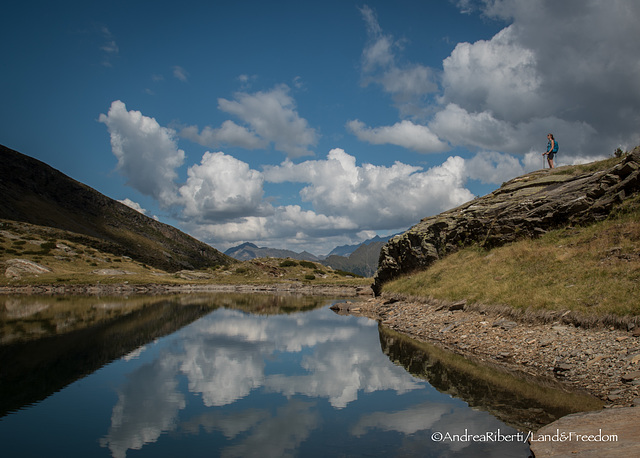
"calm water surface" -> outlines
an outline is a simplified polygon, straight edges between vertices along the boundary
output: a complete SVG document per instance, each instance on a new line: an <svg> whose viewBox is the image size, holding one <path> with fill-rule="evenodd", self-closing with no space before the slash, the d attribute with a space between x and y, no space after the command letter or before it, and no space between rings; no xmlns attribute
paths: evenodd
<svg viewBox="0 0 640 458"><path fill-rule="evenodd" d="M0 298L1 345L0 350L0 455L10 457L147 457L416 456L524 456L529 454L528 444L517 442L434 441L434 434L491 433L511 434L567 412L550 412L532 401L538 394L522 397L499 388L493 389L464 369L448 367L445 358L380 328L374 320L334 314L328 307L334 301L321 298L303 298L257 295L213 295L159 298L109 299L81 298Z"/></svg>

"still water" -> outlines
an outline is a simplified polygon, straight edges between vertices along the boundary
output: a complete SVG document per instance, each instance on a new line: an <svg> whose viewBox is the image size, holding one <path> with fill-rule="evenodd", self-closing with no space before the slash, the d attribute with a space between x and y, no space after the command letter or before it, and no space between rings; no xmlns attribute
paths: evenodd
<svg viewBox="0 0 640 458"><path fill-rule="evenodd" d="M112 298L0 298L0 455L10 457L239 457L416 456L425 457L468 456L527 457L530 447L520 440L492 442L436 439L447 434L514 434L534 428L572 410L554 400L548 389L532 386L517 380L504 387L505 374L489 375L447 355L383 329L370 319L338 315L328 308L336 300L314 297L220 294L203 296Z"/></svg>

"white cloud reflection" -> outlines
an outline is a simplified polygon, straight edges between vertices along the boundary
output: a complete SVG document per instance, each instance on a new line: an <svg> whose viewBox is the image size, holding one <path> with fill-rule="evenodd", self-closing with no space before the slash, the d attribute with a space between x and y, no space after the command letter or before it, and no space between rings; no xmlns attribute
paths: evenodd
<svg viewBox="0 0 640 458"><path fill-rule="evenodd" d="M310 313L270 316L249 315L233 310L217 310L205 319L193 324L183 336L182 346L171 346L153 362L140 367L128 376L127 381L119 388L118 401L112 412L111 428L100 444L110 448L114 458L124 457L128 449L139 449L145 444L157 441L163 432L176 430L179 411L186 407L186 395L177 389L180 376L186 376L189 391L199 395L206 407L226 406L238 401L260 388L289 397L298 394L313 398L326 398L334 408L341 408L356 400L360 391L395 390L400 393L421 387L420 383L402 369L394 365L380 352L377 333L370 330L377 323L367 320L356 320L338 316L327 310ZM309 433L303 430L315 427L318 421L316 415L308 412L308 403L290 404L281 408L276 415L288 417L288 409L296 412L295 419L287 418L287 425L296 424L298 432L285 427L287 438L278 437L273 431L260 433L265 428L271 430L277 422L268 414L255 412L243 426L215 416L188 421L182 426L186 432L194 432L201 425L206 429L223 431L227 437L233 437L241 431L252 431L243 443L228 449L228 456L247 456L255 441L268 439L275 455L282 456ZM293 370L304 375L291 376L284 373L265 374L266 365L281 353L293 355L303 352L304 356L298 359L298 368Z"/></svg>
<svg viewBox="0 0 640 458"><path fill-rule="evenodd" d="M394 364L381 352L376 322L370 320L337 316L325 308L312 312L270 316L250 315L234 310L219 309L178 333L170 345L165 342L156 359L135 369L118 390L118 400L112 411L111 426L100 445L110 448L113 458L125 458L127 450L139 450L146 444L157 442L163 433L175 432L187 435L218 432L229 440L229 445L219 453L223 456L289 456L321 426L320 400L325 399L333 409L345 409L363 394L386 390L401 394L425 388L425 384ZM423 403L395 412L374 412L363 415L347 433L357 438L375 430L394 431L407 435L407 444L420 439L424 445L424 434L432 428L467 424L475 427L492 416L482 413L468 414L468 408L460 403L453 405L441 401ZM258 407L262 401L248 403L252 407L224 409L254 394L283 397L272 407ZM181 378L185 378L189 393L180 390ZM467 446L451 444L444 449L459 450ZM197 415L185 408L194 401Z"/></svg>

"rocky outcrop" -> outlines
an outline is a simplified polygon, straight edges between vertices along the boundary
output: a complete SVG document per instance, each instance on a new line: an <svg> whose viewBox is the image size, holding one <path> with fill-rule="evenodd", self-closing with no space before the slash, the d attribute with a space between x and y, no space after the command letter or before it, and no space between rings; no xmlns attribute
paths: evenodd
<svg viewBox="0 0 640 458"><path fill-rule="evenodd" d="M437 260L463 247L476 244L489 248L500 246L521 238L538 236L550 230L568 225L589 223L605 219L614 207L640 191L640 147L636 147L633 152L608 169L580 173L581 168L569 167L541 170L511 180L492 193L435 216L424 219L403 234L393 238L382 248L373 287L375 294L380 294L382 284L402 274L427 267Z"/></svg>
<svg viewBox="0 0 640 458"><path fill-rule="evenodd" d="M20 278L24 274L33 274L37 275L43 273L47 273L51 271L50 269L45 266L43 266L32 261L21 259L12 259L5 262L7 266L5 273L6 278Z"/></svg>

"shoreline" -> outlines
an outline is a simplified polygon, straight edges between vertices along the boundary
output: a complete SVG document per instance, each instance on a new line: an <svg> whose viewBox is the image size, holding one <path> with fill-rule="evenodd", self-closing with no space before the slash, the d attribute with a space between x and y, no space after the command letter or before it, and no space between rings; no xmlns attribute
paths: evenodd
<svg viewBox="0 0 640 458"><path fill-rule="evenodd" d="M504 315L498 311L482 310L466 305L464 301L452 303L443 301L411 298L401 299L384 296L343 305L342 309L353 315L365 316L378 321L381 325L419 341L427 342L479 362L504 368L509 371L544 380L553 380L569 390L586 392L603 401L606 408L640 406L640 334L612 327L583 328L566 323L560 319L552 322L531 322Z"/></svg>
<svg viewBox="0 0 640 458"><path fill-rule="evenodd" d="M247 284L185 284L181 285L163 284L137 284L120 283L116 284L52 285L0 286L0 295L96 295L100 296L107 295L125 295L144 294L149 295L172 294L211 293L221 292L256 293L295 294L302 294L328 296L334 295L347 297L372 296L372 289L368 286L317 284L315 285L299 283Z"/></svg>
<svg viewBox="0 0 640 458"><path fill-rule="evenodd" d="M385 294L379 297L374 297L370 286L354 285L306 284L299 283L245 284L130 284L46 285L0 286L0 295L84 295L95 296L229 293L297 294L356 298L358 301L336 304L342 311L376 320L382 325L416 340L430 343L478 362L496 366L530 377L555 381L571 390L584 391L605 402L605 407L617 407L640 406L640 326L627 331L616 326L581 327L562 314L549 321L537 318L520 319L507 310L475 307L463 301L453 303L434 299L406 297Z"/></svg>

